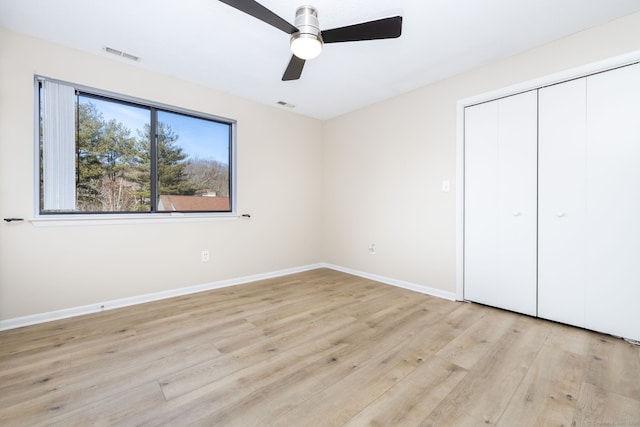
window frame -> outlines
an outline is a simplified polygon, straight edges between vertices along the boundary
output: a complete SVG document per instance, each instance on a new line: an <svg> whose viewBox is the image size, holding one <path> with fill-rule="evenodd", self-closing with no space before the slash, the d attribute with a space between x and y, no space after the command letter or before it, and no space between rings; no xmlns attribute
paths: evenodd
<svg viewBox="0 0 640 427"><path fill-rule="evenodd" d="M109 221L113 223L124 223L137 222L141 220L150 220L154 222L161 222L175 220L179 218L186 220L200 220L238 217L237 212L237 121L224 117L127 95L34 74L34 217L31 222L49 221L64 224L68 219L72 224L91 223ZM108 101L136 106L151 110L168 112L206 120L228 125L230 130L229 153L229 199L230 209L226 211L164 211L130 212L44 212L41 203L42 194L41 175L42 156L40 151L41 133L41 106L40 88L43 81L49 81L71 86L77 91L88 96L93 96ZM152 165L152 177L155 169Z"/></svg>

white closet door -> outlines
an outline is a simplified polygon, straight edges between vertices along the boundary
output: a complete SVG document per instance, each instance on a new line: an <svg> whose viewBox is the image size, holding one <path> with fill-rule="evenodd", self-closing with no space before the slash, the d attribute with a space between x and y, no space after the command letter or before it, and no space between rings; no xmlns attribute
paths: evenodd
<svg viewBox="0 0 640 427"><path fill-rule="evenodd" d="M537 147L537 91L532 91L465 108L465 202L464 299L536 316L536 245L537 199L536 191Z"/></svg>
<svg viewBox="0 0 640 427"><path fill-rule="evenodd" d="M640 340L640 65L636 64L588 77L587 82L587 122L588 126L587 145L587 230L589 242L587 253L588 276L585 296L586 306L586 327L624 337Z"/></svg>
<svg viewBox="0 0 640 427"><path fill-rule="evenodd" d="M585 327L585 285L587 276L585 207L586 199L585 177L586 155L586 78L539 89L539 160L538 183L539 188L538 275L538 313L540 317L581 327Z"/></svg>

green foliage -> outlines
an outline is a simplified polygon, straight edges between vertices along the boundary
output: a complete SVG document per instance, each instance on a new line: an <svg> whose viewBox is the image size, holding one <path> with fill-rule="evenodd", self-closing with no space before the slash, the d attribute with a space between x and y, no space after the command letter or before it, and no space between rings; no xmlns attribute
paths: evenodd
<svg viewBox="0 0 640 427"><path fill-rule="evenodd" d="M179 135L174 132L168 124L159 121L157 128L158 128L157 141L157 150L158 186L160 194L173 195L194 195L199 190L198 186L188 180L190 179L185 172L189 163L188 156L178 144ZM146 124L143 130L138 132L137 147L148 147L151 138L150 131L150 125ZM141 157L142 161L141 166L148 171L150 167L150 151L146 151L144 156ZM145 196L150 197L150 184L141 183L142 192Z"/></svg>

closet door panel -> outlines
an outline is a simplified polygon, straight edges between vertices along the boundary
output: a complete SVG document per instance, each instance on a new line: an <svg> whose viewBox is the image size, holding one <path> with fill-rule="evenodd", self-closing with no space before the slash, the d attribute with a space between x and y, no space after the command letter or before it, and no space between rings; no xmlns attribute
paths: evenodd
<svg viewBox="0 0 640 427"><path fill-rule="evenodd" d="M465 109L465 197L464 290L465 299L490 304L500 292L497 280L498 263L497 250L498 218L496 211L498 201L497 174L498 147L497 102L489 102Z"/></svg>
<svg viewBox="0 0 640 427"><path fill-rule="evenodd" d="M586 289L586 324L588 328L638 340L640 336L640 228L640 65L636 64L588 77L587 82L587 121L588 125L587 148L588 152L586 205L588 222L587 226L589 242L587 256L589 271Z"/></svg>
<svg viewBox="0 0 640 427"><path fill-rule="evenodd" d="M464 293L465 299L531 315L536 315L536 157L537 95L533 91L470 107L465 110L465 266Z"/></svg>
<svg viewBox="0 0 640 427"><path fill-rule="evenodd" d="M510 291L503 294L505 298L503 307L519 312L536 316L537 256L537 95L536 90L498 100L499 129L498 134L498 247L499 282L502 288Z"/></svg>
<svg viewBox="0 0 640 427"><path fill-rule="evenodd" d="M538 315L543 318L583 327L585 323L585 284L587 275L585 205L586 192L585 179L586 151L586 78L539 89L539 160L538 181L539 185L538 276Z"/></svg>

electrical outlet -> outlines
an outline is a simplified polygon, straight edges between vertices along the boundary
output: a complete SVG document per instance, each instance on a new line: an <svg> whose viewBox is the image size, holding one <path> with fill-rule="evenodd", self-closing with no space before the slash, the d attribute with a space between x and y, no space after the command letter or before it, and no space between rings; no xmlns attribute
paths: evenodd
<svg viewBox="0 0 640 427"><path fill-rule="evenodd" d="M375 255L376 251L376 247L374 243L371 243L368 248L369 252L369 254L374 255Z"/></svg>
<svg viewBox="0 0 640 427"><path fill-rule="evenodd" d="M202 250L201 253L201 262L209 262L210 258L210 255L209 250Z"/></svg>

